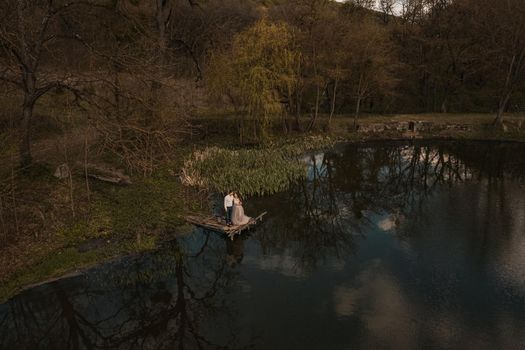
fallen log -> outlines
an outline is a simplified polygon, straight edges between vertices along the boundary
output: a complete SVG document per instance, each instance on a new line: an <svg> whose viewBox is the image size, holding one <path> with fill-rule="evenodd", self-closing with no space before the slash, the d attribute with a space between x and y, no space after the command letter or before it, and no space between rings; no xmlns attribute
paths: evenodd
<svg viewBox="0 0 525 350"><path fill-rule="evenodd" d="M126 186L132 184L130 177L124 174L120 171L116 169L112 168L105 167L100 165L90 164L77 163L77 165L86 171L88 177L100 181L114 184L122 186Z"/></svg>

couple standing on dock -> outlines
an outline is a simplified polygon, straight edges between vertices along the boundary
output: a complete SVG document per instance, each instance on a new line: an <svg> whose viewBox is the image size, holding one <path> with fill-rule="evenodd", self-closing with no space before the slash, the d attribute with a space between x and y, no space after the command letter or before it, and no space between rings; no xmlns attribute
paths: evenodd
<svg viewBox="0 0 525 350"><path fill-rule="evenodd" d="M243 206L240 197L236 192L230 191L224 198L224 208L226 212L226 222L228 226L234 225L238 226L239 225L244 225L250 222L251 218L245 215Z"/></svg>

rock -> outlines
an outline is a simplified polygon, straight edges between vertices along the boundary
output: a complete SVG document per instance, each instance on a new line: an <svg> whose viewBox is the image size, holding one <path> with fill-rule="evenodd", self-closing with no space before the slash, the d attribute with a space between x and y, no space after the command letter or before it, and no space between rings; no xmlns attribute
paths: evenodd
<svg viewBox="0 0 525 350"><path fill-rule="evenodd" d="M69 166L65 163L58 166L55 171L54 176L59 179L65 179L69 177L70 175L70 170Z"/></svg>
<svg viewBox="0 0 525 350"><path fill-rule="evenodd" d="M372 133L379 133L384 131L387 130L387 125L380 123L370 123L372 124L367 124L359 125L358 132L361 133L367 134Z"/></svg>
<svg viewBox="0 0 525 350"><path fill-rule="evenodd" d="M409 129L409 123L407 122L399 122L397 125L397 131L404 132L404 131L408 131Z"/></svg>

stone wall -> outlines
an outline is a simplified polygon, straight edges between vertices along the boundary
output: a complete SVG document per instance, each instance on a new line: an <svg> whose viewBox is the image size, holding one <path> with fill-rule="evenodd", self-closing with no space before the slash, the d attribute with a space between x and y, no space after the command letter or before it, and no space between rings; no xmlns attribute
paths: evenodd
<svg viewBox="0 0 525 350"><path fill-rule="evenodd" d="M445 131L472 131L475 127L471 124L447 124L424 121L415 121L392 122L378 123L368 123L359 125L358 133L365 134L371 134L388 132L407 133L439 133Z"/></svg>

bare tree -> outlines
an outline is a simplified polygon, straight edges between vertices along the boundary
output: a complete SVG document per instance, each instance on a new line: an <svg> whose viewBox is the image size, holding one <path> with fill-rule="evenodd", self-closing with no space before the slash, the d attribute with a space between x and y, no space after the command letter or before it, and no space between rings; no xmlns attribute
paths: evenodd
<svg viewBox="0 0 525 350"><path fill-rule="evenodd" d="M384 23L388 23L389 22L391 18L395 18L398 1L396 0L379 0L377 4L378 8L382 13L382 19Z"/></svg>
<svg viewBox="0 0 525 350"><path fill-rule="evenodd" d="M0 79L18 88L22 94L23 98L21 118L22 133L19 150L21 165L26 166L32 163L31 138L34 106L41 97L54 90L65 88L75 92L74 85L70 74L59 68L60 64L57 53L58 43L67 39L67 34L62 30L65 18L72 7L77 6L85 6L89 3L82 1L60 1L49 0L36 2L27 0L5 0L0 6L0 11L3 15L0 21ZM68 39L79 38L77 34Z"/></svg>
<svg viewBox="0 0 525 350"><path fill-rule="evenodd" d="M498 90L498 103L497 114L493 124L501 124L503 120L503 115L507 108L510 100L518 87L525 78L525 2L518 0L481 0L468 3L474 10L473 14L477 19L477 29L481 35L480 44L484 49L482 53L489 72L493 74Z"/></svg>
<svg viewBox="0 0 525 350"><path fill-rule="evenodd" d="M378 93L383 93L387 94L391 92L397 81L395 77L396 59L391 54L391 43L387 32L369 19L365 19L356 23L353 31L352 42L352 51L349 68L352 73L349 82L354 92L355 103L354 126L357 127L357 121L361 111L361 107L364 100Z"/></svg>

